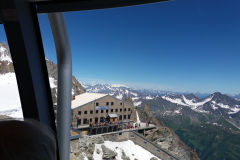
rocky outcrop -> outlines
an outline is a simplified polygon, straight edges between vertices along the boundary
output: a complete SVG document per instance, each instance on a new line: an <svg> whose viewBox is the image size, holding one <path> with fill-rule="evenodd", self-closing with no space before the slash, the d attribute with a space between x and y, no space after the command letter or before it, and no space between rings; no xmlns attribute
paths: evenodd
<svg viewBox="0 0 240 160"><path fill-rule="evenodd" d="M57 64L56 64L51 61L46 59L46 63L48 71L49 78L52 79L52 83L53 83L51 87L51 91L52 95L53 103L56 103L57 101L57 85L58 77ZM74 95L78 95L82 93L85 93L86 91L85 89L76 78L75 76L72 76L72 94Z"/></svg>
<svg viewBox="0 0 240 160"><path fill-rule="evenodd" d="M117 155L117 153L108 148L104 145L101 146L103 152L102 159L105 160L115 160L115 158Z"/></svg>
<svg viewBox="0 0 240 160"><path fill-rule="evenodd" d="M159 120L154 116L149 106L147 105L146 104L143 108L139 108L138 110L139 116L141 121L152 121L157 127L157 128L146 132L146 138L157 144L162 148L177 156L178 157L183 160L199 160L197 153L195 152L182 142L179 138L174 132L173 130L167 127Z"/></svg>
<svg viewBox="0 0 240 160"><path fill-rule="evenodd" d="M122 160L130 160L130 158L126 155L124 151L122 151L122 157L121 155Z"/></svg>
<svg viewBox="0 0 240 160"><path fill-rule="evenodd" d="M104 142L104 138L101 136L94 136L90 137L86 136L82 138L81 138L78 140L71 141L71 147L70 160L84 160L84 157L86 157L90 160L93 160L93 155L95 148L95 144L103 144ZM100 154L100 151L99 152Z"/></svg>
<svg viewBox="0 0 240 160"><path fill-rule="evenodd" d="M14 72L14 70L11 58L10 51L8 46L5 42L1 42L0 45L0 74L2 74Z"/></svg>
<svg viewBox="0 0 240 160"><path fill-rule="evenodd" d="M14 69L10 53L10 50L8 46L5 42L1 42L0 45L0 74L13 73L14 73ZM57 64L47 59L46 58L46 63L48 71L48 75L51 82L50 81L51 91L52 95L53 103L56 103L57 101L57 83L58 79ZM87 91L85 89L76 78L75 76L72 76L72 94L74 95L78 95Z"/></svg>
<svg viewBox="0 0 240 160"><path fill-rule="evenodd" d="M142 122L145 122L150 121L155 124L155 125L159 127L160 126L165 126L163 123L154 116L149 106L148 105L144 105L144 107L141 107L137 108L139 117Z"/></svg>

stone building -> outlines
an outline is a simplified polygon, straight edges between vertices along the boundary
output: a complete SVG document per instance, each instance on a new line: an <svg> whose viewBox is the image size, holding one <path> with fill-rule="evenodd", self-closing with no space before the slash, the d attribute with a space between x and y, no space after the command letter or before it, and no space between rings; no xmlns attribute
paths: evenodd
<svg viewBox="0 0 240 160"><path fill-rule="evenodd" d="M76 128L77 127L83 126L87 126L91 123L92 124L96 124L104 123L107 117L114 115L118 115L117 116L118 121L123 122L128 122L134 120L135 115L134 117L133 113L135 113L134 110L133 104L128 103L106 94L94 93L84 93L77 96L73 97L72 104L71 109L72 107L72 127Z"/></svg>

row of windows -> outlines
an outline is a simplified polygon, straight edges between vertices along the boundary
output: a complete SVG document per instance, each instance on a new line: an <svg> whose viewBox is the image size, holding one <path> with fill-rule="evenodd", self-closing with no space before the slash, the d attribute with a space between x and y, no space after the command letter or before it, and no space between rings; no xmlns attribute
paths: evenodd
<svg viewBox="0 0 240 160"><path fill-rule="evenodd" d="M99 102L96 102L96 106L99 106ZM109 102L106 102L106 106L109 106ZM114 102L111 102L112 107L114 104ZM122 106L122 102L120 102L121 107Z"/></svg>
<svg viewBox="0 0 240 160"><path fill-rule="evenodd" d="M77 125L85 124L89 124L89 123L93 122L93 118L88 118L90 119L84 118L82 122L82 119L78 119L77 121ZM94 120L94 123L103 122L104 122L105 117L104 119L104 117L99 117L101 118L96 117ZM131 117L131 115L122 115L124 116L120 115L119 118L119 120L124 120L122 119L126 120L127 118L130 119Z"/></svg>
<svg viewBox="0 0 240 160"><path fill-rule="evenodd" d="M96 114L100 112L103 113L104 113L104 110L96 110L95 112ZM81 115L82 112L80 111L78 111L78 115ZM93 114L93 110L90 110L90 114ZM84 114L88 114L88 111L84 111ZM111 113L114 112L114 109L111 109ZM127 111L127 108L124 108L124 111ZM115 109L115 112L118 112L118 109ZM110 110L106 110L106 113L110 112L108 111ZM129 111L132 109L128 108L128 112ZM120 112L122 112L122 109L119 109Z"/></svg>

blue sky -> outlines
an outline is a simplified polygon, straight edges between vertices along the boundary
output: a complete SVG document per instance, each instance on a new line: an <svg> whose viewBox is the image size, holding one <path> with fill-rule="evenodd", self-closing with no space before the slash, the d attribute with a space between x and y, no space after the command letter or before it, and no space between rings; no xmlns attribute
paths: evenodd
<svg viewBox="0 0 240 160"><path fill-rule="evenodd" d="M240 40L240 0L173 0L175 1L130 7L91 11L71 12L65 13L66 20L72 52L73 58L73 73L81 82L88 83L120 83L139 88L150 88L177 91L198 92L211 93L217 91L231 94L236 93L240 93ZM40 24L46 57L56 62L56 55L47 15L39 15Z"/></svg>

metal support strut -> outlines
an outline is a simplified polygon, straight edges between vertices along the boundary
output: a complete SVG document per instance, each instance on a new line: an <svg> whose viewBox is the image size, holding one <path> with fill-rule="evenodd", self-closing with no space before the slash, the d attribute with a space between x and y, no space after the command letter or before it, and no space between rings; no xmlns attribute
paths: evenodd
<svg viewBox="0 0 240 160"><path fill-rule="evenodd" d="M57 132L59 152L60 160L68 160L70 157L70 135L71 113L71 102L72 94L71 96L72 84L72 60L71 56L70 45L67 32L63 13L49 13L48 16L55 44L57 56L58 76L58 80L57 103Z"/></svg>

